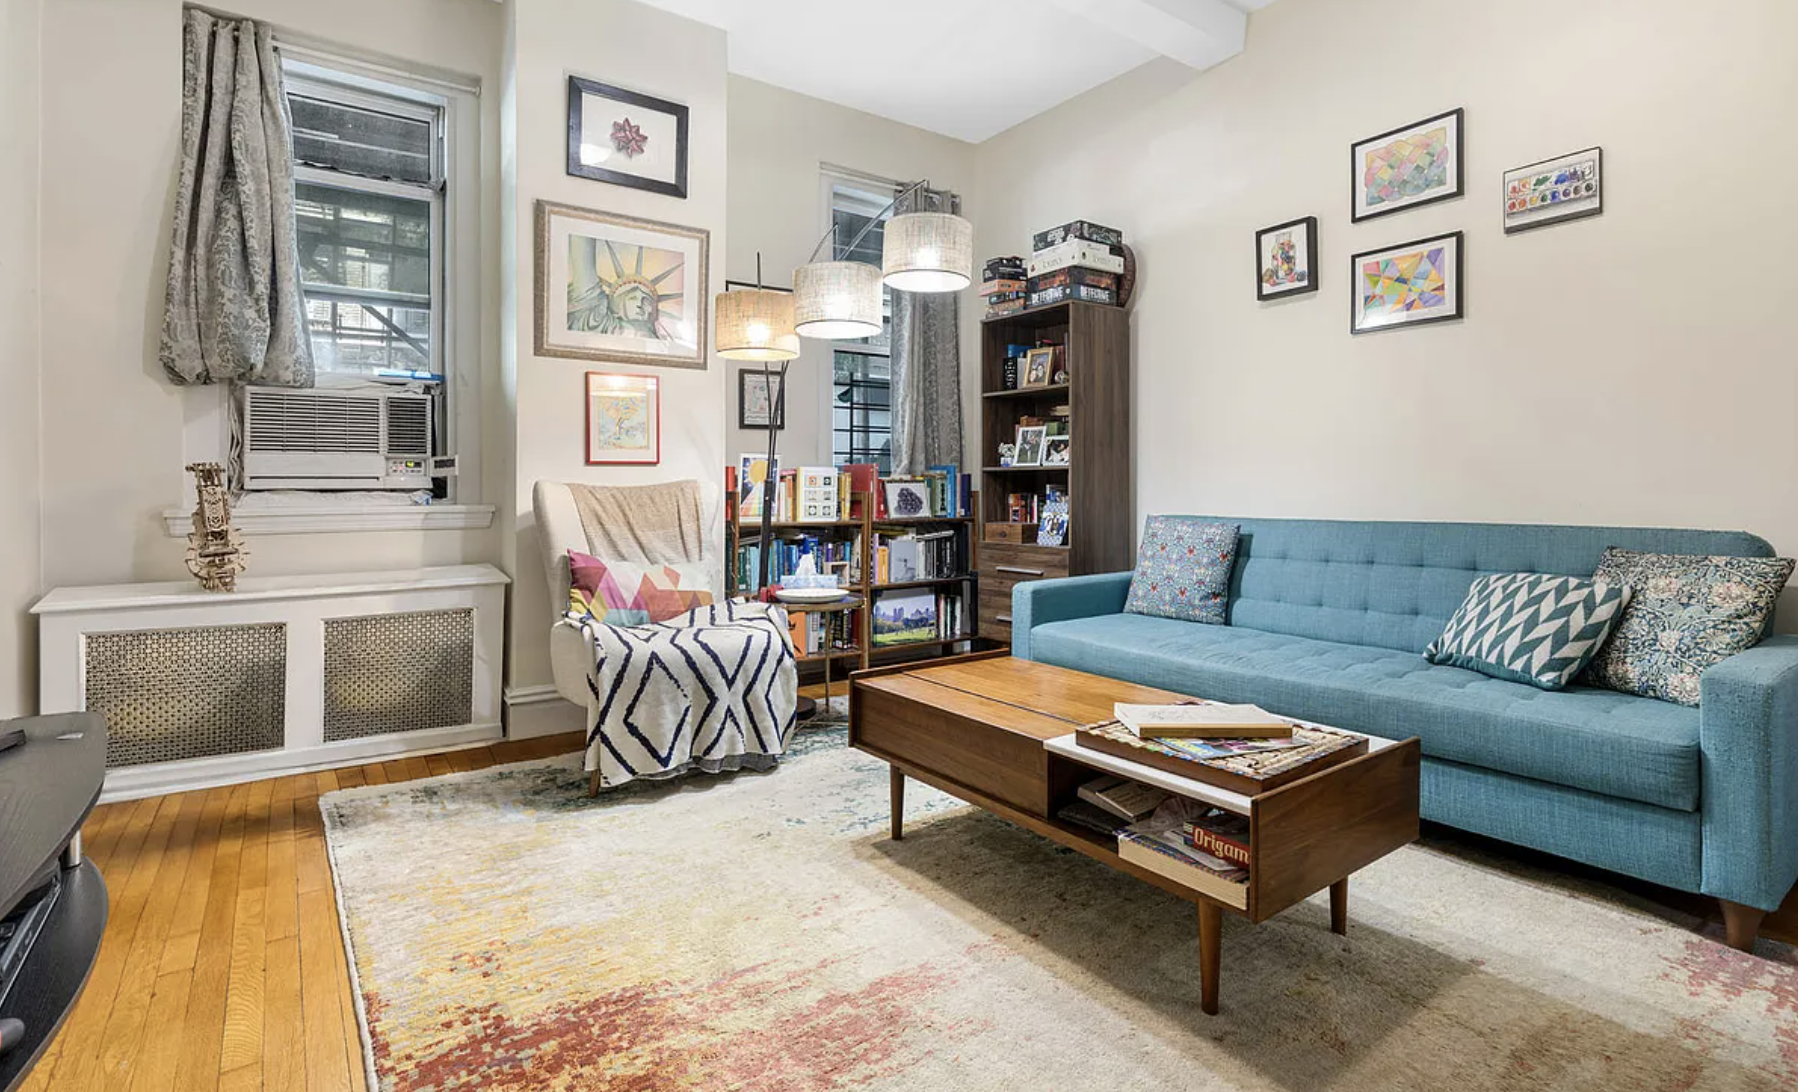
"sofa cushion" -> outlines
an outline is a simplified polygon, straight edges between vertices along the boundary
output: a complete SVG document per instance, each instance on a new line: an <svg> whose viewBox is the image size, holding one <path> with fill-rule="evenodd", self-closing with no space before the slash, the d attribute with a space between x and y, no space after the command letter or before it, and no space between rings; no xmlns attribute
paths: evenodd
<svg viewBox="0 0 1798 1092"><path fill-rule="evenodd" d="M1529 573L1492 575L1475 580L1462 606L1452 616L1442 635L1424 651L1430 663L1466 668L1490 676L1553 690L1563 690L1595 655L1620 618L1630 596L1630 587L1577 577Z"/></svg>
<svg viewBox="0 0 1798 1092"><path fill-rule="evenodd" d="M1595 578L1630 584L1635 593L1614 634L1587 670L1586 683L1689 705L1700 704L1700 675L1705 669L1755 645L1765 633L1777 599L1793 571L1795 561L1785 558L1749 558L1646 553L1614 547L1606 549Z"/></svg>
<svg viewBox="0 0 1798 1092"><path fill-rule="evenodd" d="M1576 687L1556 693L1422 660L1414 653L1222 626L1207 626L1126 613L1047 623L1032 628L1032 659L1222 701L1253 702L1280 713L1390 738L1420 737L1424 755L1687 812L1696 809L1699 790L1698 710L1597 688Z"/></svg>
<svg viewBox="0 0 1798 1092"><path fill-rule="evenodd" d="M1237 544L1238 525L1178 516L1150 516L1146 521L1124 610L1129 612L1213 624L1225 623L1226 601Z"/></svg>

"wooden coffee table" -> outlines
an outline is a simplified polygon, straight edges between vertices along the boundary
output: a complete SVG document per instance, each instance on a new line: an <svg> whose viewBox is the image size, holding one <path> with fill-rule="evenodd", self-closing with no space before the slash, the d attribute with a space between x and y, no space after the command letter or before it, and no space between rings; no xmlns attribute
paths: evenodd
<svg viewBox="0 0 1798 1092"><path fill-rule="evenodd" d="M1110 718L1114 702L1167 702L1182 695L1025 660L997 652L859 672L852 678L849 743L891 764L891 836L901 839L905 777L917 779L1198 905L1202 1010L1214 1015L1218 1008L1221 914L1228 910L1258 923L1328 887L1333 931L1346 934L1348 876L1419 836L1419 741L1370 738L1366 755L1250 797L1078 746L1074 728ZM1105 773L1122 775L1250 817L1249 879L1237 885L1214 879L1203 891L1119 857L1114 839L1055 817L1081 784Z"/></svg>

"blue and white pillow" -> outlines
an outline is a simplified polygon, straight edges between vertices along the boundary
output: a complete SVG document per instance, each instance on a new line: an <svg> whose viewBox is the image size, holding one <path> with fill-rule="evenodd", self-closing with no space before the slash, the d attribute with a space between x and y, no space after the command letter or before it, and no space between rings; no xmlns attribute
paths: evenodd
<svg viewBox="0 0 1798 1092"><path fill-rule="evenodd" d="M1238 544L1239 526L1180 516L1152 516L1147 519L1124 611L1210 624L1226 623L1228 590Z"/></svg>
<svg viewBox="0 0 1798 1092"><path fill-rule="evenodd" d="M1448 623L1442 635L1423 653L1430 663L1460 667L1547 690L1563 690L1595 656L1621 618L1632 594L1629 586L1578 577L1518 572L1476 578L1467 596Z"/></svg>

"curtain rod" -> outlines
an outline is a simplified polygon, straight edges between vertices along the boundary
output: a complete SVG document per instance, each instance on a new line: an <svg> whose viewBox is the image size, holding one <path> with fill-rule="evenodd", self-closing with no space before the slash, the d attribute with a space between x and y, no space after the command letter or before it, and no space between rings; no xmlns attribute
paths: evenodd
<svg viewBox="0 0 1798 1092"><path fill-rule="evenodd" d="M434 85L445 89L480 96L482 89L480 78L434 65L424 64L415 65L402 59L329 41L267 20L253 20L267 26L272 30L277 48L294 57L333 65L358 67L367 74L416 83ZM199 3L185 3L182 9L198 11L222 20L241 21L252 17Z"/></svg>

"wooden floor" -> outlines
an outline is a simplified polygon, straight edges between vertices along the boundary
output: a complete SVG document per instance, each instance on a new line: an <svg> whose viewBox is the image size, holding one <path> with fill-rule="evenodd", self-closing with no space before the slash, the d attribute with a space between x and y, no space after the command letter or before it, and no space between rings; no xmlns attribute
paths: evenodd
<svg viewBox="0 0 1798 1092"><path fill-rule="evenodd" d="M366 1089L359 1037L317 796L341 788L401 781L581 750L582 737L572 734L102 806L83 828L86 851L99 865L109 890L112 909L96 966L72 1017L24 1088L59 1092L217 1089L221 1092ZM1797 892L1762 932L1798 943ZM1715 902L1661 891L1667 904L1701 914Z"/></svg>
<svg viewBox="0 0 1798 1092"><path fill-rule="evenodd" d="M85 851L98 864L109 890L110 915L96 965L73 1014L23 1088L59 1092L217 1089L221 1092L367 1089L359 1038L317 797L340 788L395 782L578 751L584 743L577 733L101 806L83 827Z"/></svg>

